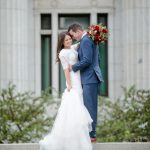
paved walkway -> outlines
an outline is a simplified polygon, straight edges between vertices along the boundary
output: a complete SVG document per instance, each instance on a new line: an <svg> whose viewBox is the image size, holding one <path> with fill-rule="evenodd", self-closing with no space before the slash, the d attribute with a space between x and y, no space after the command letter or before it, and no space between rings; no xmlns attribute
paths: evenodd
<svg viewBox="0 0 150 150"><path fill-rule="evenodd" d="M93 150L150 150L150 142L148 143L101 143L93 144ZM39 144L35 143L36 144L30 143L24 143L20 144L0 144L0 150L39 150Z"/></svg>

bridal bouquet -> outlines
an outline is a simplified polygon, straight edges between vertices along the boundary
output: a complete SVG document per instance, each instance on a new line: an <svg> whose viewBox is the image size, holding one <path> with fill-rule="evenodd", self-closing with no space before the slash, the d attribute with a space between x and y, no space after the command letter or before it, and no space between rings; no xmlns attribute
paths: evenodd
<svg viewBox="0 0 150 150"><path fill-rule="evenodd" d="M88 29L87 34L88 34L90 38L92 38L93 41L97 44L98 44L107 40L108 38L108 29L106 28L107 27L101 24L97 25L92 25L88 27Z"/></svg>

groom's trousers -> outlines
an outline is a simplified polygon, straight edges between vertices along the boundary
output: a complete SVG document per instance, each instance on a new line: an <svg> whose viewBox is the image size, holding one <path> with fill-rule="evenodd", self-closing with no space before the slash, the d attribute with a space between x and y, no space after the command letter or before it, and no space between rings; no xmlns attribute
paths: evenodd
<svg viewBox="0 0 150 150"><path fill-rule="evenodd" d="M97 118L98 100L98 88L99 84L97 83L92 83L90 84L82 84L83 92L84 105L85 105L90 114L92 119L93 119L92 127L92 131L90 132L90 136L91 138L95 138L96 136L96 130Z"/></svg>

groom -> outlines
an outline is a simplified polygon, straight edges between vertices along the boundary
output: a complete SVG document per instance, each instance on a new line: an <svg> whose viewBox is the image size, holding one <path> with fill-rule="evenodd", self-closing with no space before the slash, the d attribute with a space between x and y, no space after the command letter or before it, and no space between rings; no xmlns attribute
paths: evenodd
<svg viewBox="0 0 150 150"><path fill-rule="evenodd" d="M70 70L71 69L75 72L79 70L80 70L81 76L81 81L83 90L83 94L84 104L89 112L93 121L92 126L92 130L90 133L91 140L92 142L96 142L96 129L97 119L97 115L98 91L98 87L99 85L103 80L99 64L99 51L96 45L93 40L89 37L88 37L87 33L83 30L83 27L79 24L71 24L73 25L69 26L68 31L74 40L80 41L80 45L77 51L78 51L78 56L79 60L78 63L74 64L75 65L70 66Z"/></svg>

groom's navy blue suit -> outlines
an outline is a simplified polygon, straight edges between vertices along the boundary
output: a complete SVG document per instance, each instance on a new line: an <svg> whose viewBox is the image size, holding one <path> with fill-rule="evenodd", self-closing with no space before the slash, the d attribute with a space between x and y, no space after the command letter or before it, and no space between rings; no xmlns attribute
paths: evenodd
<svg viewBox="0 0 150 150"><path fill-rule="evenodd" d="M95 43L86 35L81 39L80 43L80 47L78 49L78 54L79 62L75 64L72 66L72 70L75 72L79 70L80 70L81 76L81 81L83 89L83 95L84 103L90 114L92 119L93 119L92 128L92 132L90 132L90 136L94 138L96 136L96 132L97 114L98 88L99 83L103 81L101 70L99 64L100 59L99 55L99 51Z"/></svg>

